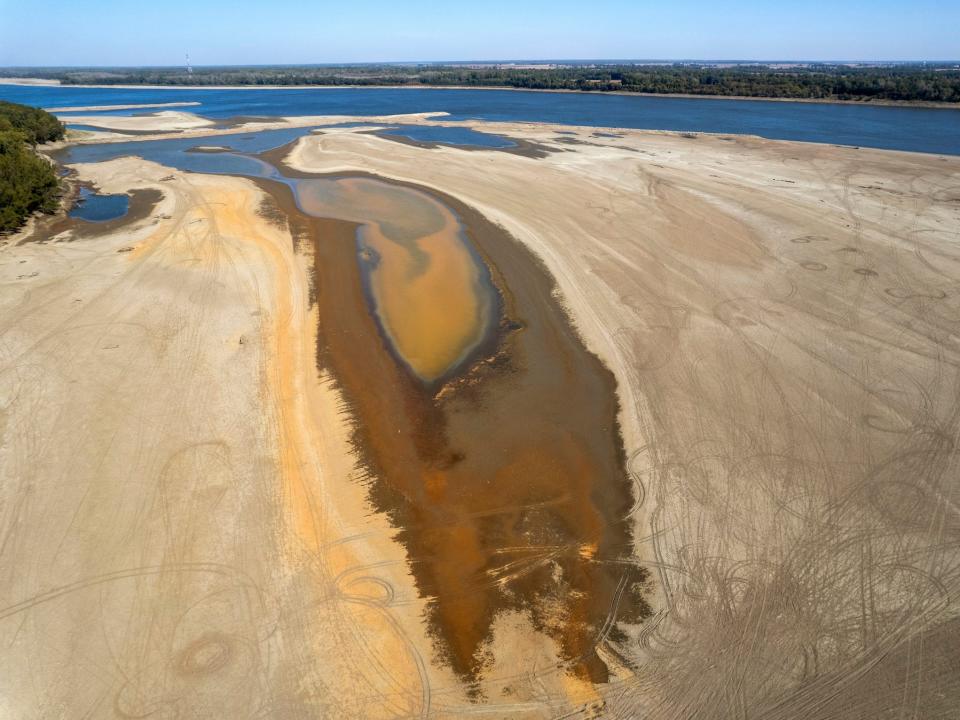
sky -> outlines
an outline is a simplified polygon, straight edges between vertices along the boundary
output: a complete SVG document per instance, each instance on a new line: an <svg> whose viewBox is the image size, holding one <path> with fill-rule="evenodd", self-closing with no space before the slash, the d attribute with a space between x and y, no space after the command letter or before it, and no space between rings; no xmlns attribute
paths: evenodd
<svg viewBox="0 0 960 720"><path fill-rule="evenodd" d="M807 0L800 2L745 0L495 0L269 0L46 0L38 6L21 0L0 0L0 66L115 65L182 65L188 51L193 65L539 59L932 60L960 60L960 0Z"/></svg>

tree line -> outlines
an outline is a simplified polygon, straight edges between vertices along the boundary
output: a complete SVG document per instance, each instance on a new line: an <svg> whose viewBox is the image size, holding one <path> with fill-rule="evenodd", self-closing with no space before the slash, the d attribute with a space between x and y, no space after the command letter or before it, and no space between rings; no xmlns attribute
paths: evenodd
<svg viewBox="0 0 960 720"><path fill-rule="evenodd" d="M724 66L685 63L669 65L610 64L515 67L508 65L374 65L251 67L196 67L191 74L180 68L51 69L32 73L71 84L250 85L460 86L605 92L615 91L660 94L685 94L707 96L738 96L764 98L877 101L960 102L960 65L903 64L886 66L819 64L789 66L756 64Z"/></svg>
<svg viewBox="0 0 960 720"><path fill-rule="evenodd" d="M57 209L59 200L59 181L53 165L35 152L35 145L64 138L64 127L55 117L42 110L12 103L0 101L0 232L7 232L18 229L33 212L52 212Z"/></svg>

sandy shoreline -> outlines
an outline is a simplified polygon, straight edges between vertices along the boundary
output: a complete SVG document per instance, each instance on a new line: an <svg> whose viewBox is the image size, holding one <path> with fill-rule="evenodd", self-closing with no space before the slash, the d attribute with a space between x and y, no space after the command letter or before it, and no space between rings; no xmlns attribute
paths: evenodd
<svg viewBox="0 0 960 720"><path fill-rule="evenodd" d="M85 111L96 112L116 110L160 108L199 106L200 102L193 101L189 102L178 102L135 104L105 105L83 106L74 106L50 108L44 108L49 112L78 112Z"/></svg>
<svg viewBox="0 0 960 720"><path fill-rule="evenodd" d="M192 130L215 126L215 122L186 111L172 110L168 109L145 115L126 116L120 115L79 115L60 119L67 124L90 124L107 129L111 129L134 132L141 135L145 132L151 131L164 132Z"/></svg>
<svg viewBox="0 0 960 720"><path fill-rule="evenodd" d="M754 135L707 132L627 128L614 126L590 126L564 125L535 121L517 121L502 123L478 120L454 121L444 119L450 114L442 111L384 115L337 115L291 116L263 119L240 118L232 124L225 126L186 111L169 110L144 116L118 116L100 115L78 116L64 119L71 123L90 125L105 128L102 132L68 138L69 142L86 143L105 143L144 140L179 138L202 138L211 136L240 134L268 130L316 126L326 132L339 132L337 128L321 127L345 123L386 124L417 124L469 128L496 133L496 128L516 128L560 133L571 132L590 136L594 133L622 134L634 137L697 137L770 141L812 148L837 148L860 150L860 146L848 146L812 142L767 140ZM878 150L883 153L927 157L955 157L908 150ZM530 148L530 141L522 140L520 144ZM402 137L396 142L407 142Z"/></svg>
<svg viewBox="0 0 960 720"><path fill-rule="evenodd" d="M0 634L9 649L0 659L7 703L20 715L36 711L36 698L87 712L106 699L129 715L172 701L195 715L298 717L307 714L455 717L487 711L532 718L583 715L726 718L737 715L875 718L894 708L947 717L960 699L955 649L960 639L960 487L960 404L960 158L700 134L573 128L537 123L466 123L549 149L543 157L402 144L349 128L299 139L285 162L309 173L359 172L434 189L500 226L543 262L578 333L616 378L620 425L636 496L627 516L641 543L619 561L649 568L654 576L653 617L623 644L598 642L598 655L617 671L592 689L547 667L555 648L514 613L499 617L489 651L490 663L534 669L474 697L440 661L422 623L428 599L419 597L402 546L357 479L341 393L313 371L317 322L305 245L281 208L250 180L175 172L131 157L77 170L107 193L139 188L164 194L148 217L86 239L67 228L40 244L0 238L0 386L5 392L0 478L17 512L0 516L5 535ZM202 137L294 125L280 120L230 129L194 128L176 137ZM169 117L131 119L142 129L176 126L183 118ZM46 664L32 662L38 642L53 649ZM423 114L404 122L444 123Z"/></svg>

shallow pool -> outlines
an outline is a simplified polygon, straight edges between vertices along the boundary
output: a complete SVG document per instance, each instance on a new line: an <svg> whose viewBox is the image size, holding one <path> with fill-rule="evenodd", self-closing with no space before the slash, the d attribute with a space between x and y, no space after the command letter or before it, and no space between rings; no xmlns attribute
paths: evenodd
<svg viewBox="0 0 960 720"><path fill-rule="evenodd" d="M82 187L77 201L69 213L70 217L90 222L104 222L123 217L129 210L129 196L125 194L99 194L88 188Z"/></svg>

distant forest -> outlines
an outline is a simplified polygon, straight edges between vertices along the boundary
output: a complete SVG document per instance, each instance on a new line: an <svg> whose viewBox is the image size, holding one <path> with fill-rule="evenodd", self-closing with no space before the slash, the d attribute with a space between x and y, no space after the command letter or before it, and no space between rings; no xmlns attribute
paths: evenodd
<svg viewBox="0 0 960 720"><path fill-rule="evenodd" d="M670 65L624 64L560 65L393 65L198 67L189 72L184 68L5 69L0 75L23 75L27 69L31 77L53 78L65 84L267 85L459 86L607 92L614 91L660 94L684 94L710 96L867 101L960 102L960 64L938 64L849 65L841 64L700 64L681 63Z"/></svg>
<svg viewBox="0 0 960 720"><path fill-rule="evenodd" d="M37 211L52 212L57 209L59 198L59 183L52 164L34 152L34 145L64 138L64 127L55 117L41 110L0 100L0 232L7 232L19 228L30 214Z"/></svg>

